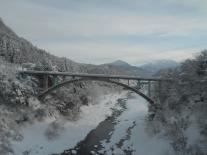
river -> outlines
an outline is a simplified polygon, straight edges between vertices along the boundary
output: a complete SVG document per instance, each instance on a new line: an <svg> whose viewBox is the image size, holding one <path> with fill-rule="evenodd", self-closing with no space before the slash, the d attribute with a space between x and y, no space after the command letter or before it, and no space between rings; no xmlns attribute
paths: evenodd
<svg viewBox="0 0 207 155"><path fill-rule="evenodd" d="M117 103L120 108L113 109L112 117L109 117L103 121L93 130L87 135L85 139L80 142L73 148L64 151L61 155L70 155L74 154L85 155L129 155L167 155L172 151L168 141L158 135L151 135L147 132L146 127L146 117L148 110L148 103L141 97L136 94L132 93L128 93L127 97L118 99Z"/></svg>
<svg viewBox="0 0 207 155"><path fill-rule="evenodd" d="M37 122L22 128L21 132L23 136L23 141L12 141L12 144L15 155L47 155L51 154L56 155L71 155L75 154L82 155L151 155L170 155L171 150L168 140L167 140L159 135L151 135L147 132L146 125L146 118L148 111L148 102L140 96L134 93L122 92L118 94L112 94L100 96L100 97L96 104L91 104L83 106L81 108L80 118L76 121L64 120L55 120L50 118L50 121ZM59 121L60 128L54 130L56 136L51 140L44 135L51 123Z"/></svg>

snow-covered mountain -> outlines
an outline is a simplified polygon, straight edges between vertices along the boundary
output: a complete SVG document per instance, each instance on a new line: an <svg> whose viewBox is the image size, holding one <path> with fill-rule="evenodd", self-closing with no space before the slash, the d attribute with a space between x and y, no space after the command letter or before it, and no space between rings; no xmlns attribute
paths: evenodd
<svg viewBox="0 0 207 155"><path fill-rule="evenodd" d="M147 72L148 72L153 75L163 69L175 68L176 67L180 64L175 61L171 60L156 60L158 61L154 61L150 63L145 64L140 67L141 68Z"/></svg>
<svg viewBox="0 0 207 155"><path fill-rule="evenodd" d="M12 36L16 36L16 35L9 27L4 24L1 18L0 19L0 34L11 35Z"/></svg>

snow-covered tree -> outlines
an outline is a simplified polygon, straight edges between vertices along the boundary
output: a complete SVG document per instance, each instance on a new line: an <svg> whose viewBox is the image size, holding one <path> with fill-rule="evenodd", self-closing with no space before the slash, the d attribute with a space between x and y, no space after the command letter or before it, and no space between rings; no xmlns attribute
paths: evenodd
<svg viewBox="0 0 207 155"><path fill-rule="evenodd" d="M155 130L159 129L160 130L164 129L167 136L171 139L173 148L177 151L177 154L194 155L196 154L201 155L207 154L207 150L203 149L207 144L207 120L206 122L207 114L207 67L206 63L207 57L207 50L203 51L193 59L190 59L183 62L181 66L173 70L163 71L161 76L164 78L172 78L173 81L169 82L163 82L161 92L160 94L158 85L155 89L154 100L159 104L159 108L153 111L153 120L151 120L149 124L154 124ZM194 130L194 135L189 134L187 130ZM193 135L196 140L192 141L189 140ZM155 124L159 124L159 127L155 125ZM150 109L154 109L151 106Z"/></svg>

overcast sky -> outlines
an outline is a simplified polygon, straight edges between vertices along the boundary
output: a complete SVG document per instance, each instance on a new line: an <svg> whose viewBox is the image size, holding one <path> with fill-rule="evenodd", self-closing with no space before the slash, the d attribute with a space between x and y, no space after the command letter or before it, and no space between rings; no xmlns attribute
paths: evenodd
<svg viewBox="0 0 207 155"><path fill-rule="evenodd" d="M76 61L80 62L98 64L113 61L119 59L126 61L134 65L140 64L154 60L163 59L171 59L179 61L191 57L196 53L206 48L207 42L207 0L0 0L0 16L6 24L10 27L19 35L27 39L40 48L42 48L55 55L60 56L64 56Z"/></svg>

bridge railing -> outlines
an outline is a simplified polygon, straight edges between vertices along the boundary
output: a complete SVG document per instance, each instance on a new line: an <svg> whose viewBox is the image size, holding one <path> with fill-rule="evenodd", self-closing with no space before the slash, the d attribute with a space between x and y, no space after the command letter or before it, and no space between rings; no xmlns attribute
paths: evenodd
<svg viewBox="0 0 207 155"><path fill-rule="evenodd" d="M79 77L96 78L102 78L119 79L134 80L151 81L169 81L172 79L167 79L153 78L143 77L135 76L119 75L115 75L99 74L94 74L82 73L78 73L62 72L45 71L36 71L30 70L32 71L22 71L18 72L21 74L42 75L53 75L64 76Z"/></svg>

